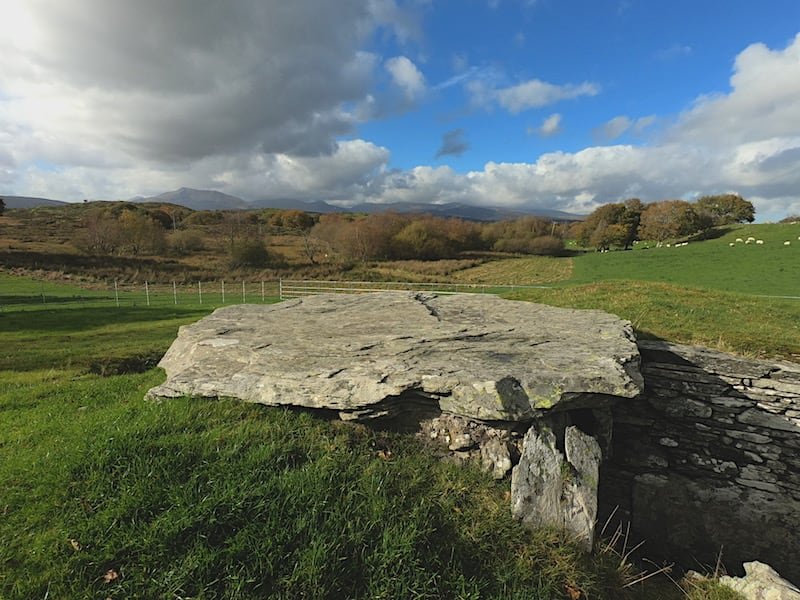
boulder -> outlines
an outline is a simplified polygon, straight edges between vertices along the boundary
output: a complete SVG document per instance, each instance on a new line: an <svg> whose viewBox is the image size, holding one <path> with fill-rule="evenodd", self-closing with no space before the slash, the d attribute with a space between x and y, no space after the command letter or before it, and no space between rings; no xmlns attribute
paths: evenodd
<svg viewBox="0 0 800 600"><path fill-rule="evenodd" d="M151 399L183 396L228 397L275 406L283 405L335 411L343 419L366 421L401 418L404 413L413 413L417 420L444 412L482 421L528 422L550 411L606 405L614 398L633 398L642 391L643 383L639 370L639 355L630 323L601 311L564 309L476 294L440 295L409 292L390 292L358 295L322 295L289 300L273 305L239 305L222 308L193 324L181 327L178 336L159 364L166 371L167 380L147 393ZM468 444L465 439L451 441L456 444Z"/></svg>
<svg viewBox="0 0 800 600"><path fill-rule="evenodd" d="M724 576L720 578L720 582L743 595L746 600L800 600L800 589L784 579L768 565L760 562L755 561L744 563L745 577L739 578Z"/></svg>

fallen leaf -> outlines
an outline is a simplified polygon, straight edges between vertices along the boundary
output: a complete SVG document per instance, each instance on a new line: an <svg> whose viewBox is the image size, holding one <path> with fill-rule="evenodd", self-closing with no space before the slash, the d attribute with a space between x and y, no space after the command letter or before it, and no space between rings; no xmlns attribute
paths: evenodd
<svg viewBox="0 0 800 600"><path fill-rule="evenodd" d="M376 453L379 458L380 458L384 460L389 460L393 457L393 453L389 450L380 450Z"/></svg>
<svg viewBox="0 0 800 600"><path fill-rule="evenodd" d="M119 579L119 575L117 571L113 569L109 569L103 576L104 583L110 583Z"/></svg>
<svg viewBox="0 0 800 600"><path fill-rule="evenodd" d="M570 600L580 600L582 596L582 592L577 588L569 584L565 584L565 589Z"/></svg>
<svg viewBox="0 0 800 600"><path fill-rule="evenodd" d="M71 538L68 540L74 551L79 551L83 548L82 547L78 540Z"/></svg>

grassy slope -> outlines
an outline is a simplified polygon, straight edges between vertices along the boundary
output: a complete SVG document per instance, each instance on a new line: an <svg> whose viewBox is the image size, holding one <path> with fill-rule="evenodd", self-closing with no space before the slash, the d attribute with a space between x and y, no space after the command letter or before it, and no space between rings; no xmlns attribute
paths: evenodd
<svg viewBox="0 0 800 600"><path fill-rule="evenodd" d="M608 281L599 283L547 289L527 289L505 294L509 298L526 300L567 307L601 309L631 321L640 337L647 338L658 338L680 343L703 345L747 356L782 358L800 362L800 300L765 298L734 293L683 287L672 284L630 281Z"/></svg>
<svg viewBox="0 0 800 600"><path fill-rule="evenodd" d="M692 344L700 344L746 355L777 357L800 361L800 297L800 269L800 224L735 225L718 238L681 247L640 249L628 252L588 253L563 259L522 258L491 262L457 274L461 278L479 273L482 281L506 282L508 273L514 273L511 282L521 285L554 283L551 289L528 289L505 293L509 297L568 307L602 309L632 321L639 335ZM765 240L763 245L736 243L735 239L751 236ZM526 276L530 272L546 272L546 277ZM539 261L548 261L546 270L539 269Z"/></svg>
<svg viewBox="0 0 800 600"><path fill-rule="evenodd" d="M574 272L570 283L582 284L616 280L652 281L692 287L700 287L747 294L782 295L800 297L800 224L736 225L720 238L699 242L692 242L688 246L639 249L629 252L589 253L574 260ZM737 238L745 239L750 236L765 240L763 245L736 243ZM784 246L783 241L791 241L791 246Z"/></svg>

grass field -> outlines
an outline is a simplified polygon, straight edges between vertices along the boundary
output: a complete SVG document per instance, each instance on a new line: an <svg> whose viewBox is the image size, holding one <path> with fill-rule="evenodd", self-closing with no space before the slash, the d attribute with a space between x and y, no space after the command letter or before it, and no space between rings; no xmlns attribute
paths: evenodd
<svg viewBox="0 0 800 600"><path fill-rule="evenodd" d="M612 552L586 559L558 534L526 531L509 519L507 489L476 470L444 464L414 439L319 420L307 415L225 401L143 402L144 391L164 378L152 365L174 339L178 326L196 320L223 303L220 289L207 288L201 306L187 287L176 306L169 286L155 287L148 307L141 290L124 296L118 308L111 290L0 274L0 532L0 598L455 598L582 598L731 600L735 596L711 583L683 592L666 579L622 589L630 572ZM410 278L552 287L503 292L509 297L577 308L601 308L631 320L639 336L706 345L746 355L800 359L800 300L763 297L798 295L800 242L782 245L795 231L783 225L737 227L719 238L686 246L556 258L533 257L434 264L421 262L373 266L381 279L400 271ZM766 242L762 245L737 244L734 239L751 235ZM225 303L239 301L239 288L229 288ZM246 293L260 300L257 286Z"/></svg>
<svg viewBox="0 0 800 600"><path fill-rule="evenodd" d="M690 242L687 246L654 248L654 244L640 243L633 252L588 253L575 259L571 284L584 284L618 280L651 281L691 287L704 288L755 295L793 296L800 298L800 224L731 225L728 232L718 238L699 242ZM764 241L764 245L739 243L734 240L755 237ZM792 243L788 246L784 245L785 240Z"/></svg>
<svg viewBox="0 0 800 600"><path fill-rule="evenodd" d="M552 532L528 532L509 519L507 483L496 483L477 470L443 463L415 439L317 419L309 415L227 401L178 400L161 403L143 402L145 391L164 379L160 370L101 375L93 364L166 351L180 324L195 320L210 309L159 306L119 309L93 303L105 293L44 283L48 297L83 300L32 306L12 299L42 292L39 281L3 277L6 304L0 316L3 343L0 387L0 597L9 600L36 598L473 598L522 599L601 598L676 599L685 595L670 581L622 588L628 571L613 552L585 559L567 540ZM715 589L691 591L690 599L734 598Z"/></svg>

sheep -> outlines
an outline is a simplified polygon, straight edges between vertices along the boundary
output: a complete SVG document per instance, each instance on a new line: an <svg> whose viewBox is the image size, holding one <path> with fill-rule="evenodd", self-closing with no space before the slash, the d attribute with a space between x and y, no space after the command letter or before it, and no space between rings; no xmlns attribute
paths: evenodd
<svg viewBox="0 0 800 600"><path fill-rule="evenodd" d="M735 243L734 242L730 242L729 245L730 247L734 247L735 245Z"/></svg>
<svg viewBox="0 0 800 600"><path fill-rule="evenodd" d="M752 242L756 241L754 237L749 237L748 236L747 241Z"/></svg>
<svg viewBox="0 0 800 600"><path fill-rule="evenodd" d="M789 246L791 245L791 241L785 241L783 245L785 246Z"/></svg>
<svg viewBox="0 0 800 600"><path fill-rule="evenodd" d="M735 242L740 243L744 242L743 241L743 239L741 238L736 238Z"/></svg>
<svg viewBox="0 0 800 600"><path fill-rule="evenodd" d="M751 242L751 240L749 239L744 242L746 244L750 244Z"/></svg>
<svg viewBox="0 0 800 600"><path fill-rule="evenodd" d="M764 243L764 241L760 239L758 240L756 240L756 244L761 245L765 244Z"/></svg>

